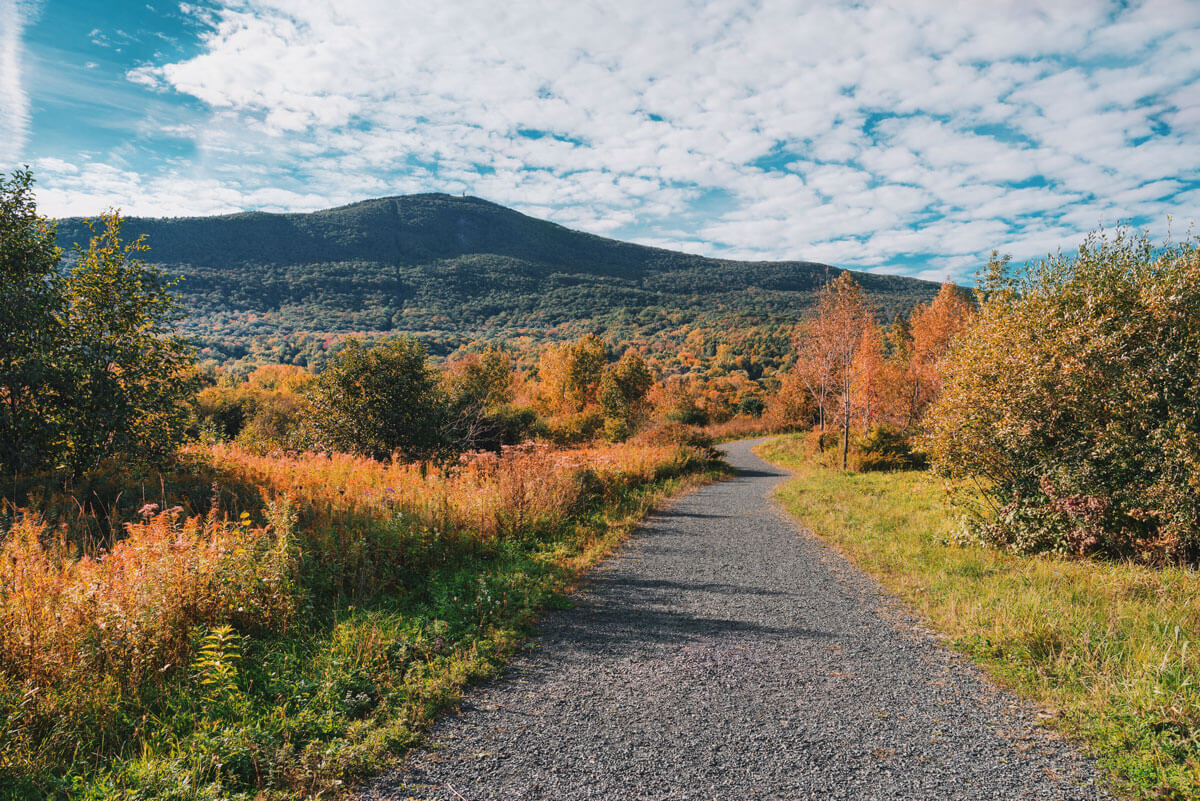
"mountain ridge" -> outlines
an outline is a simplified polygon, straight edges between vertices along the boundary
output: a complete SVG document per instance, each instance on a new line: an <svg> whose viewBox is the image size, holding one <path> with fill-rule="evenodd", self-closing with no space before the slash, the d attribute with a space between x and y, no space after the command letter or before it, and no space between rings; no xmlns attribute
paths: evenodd
<svg viewBox="0 0 1200 801"><path fill-rule="evenodd" d="M220 358L241 356L269 342L304 334L326 339L354 332L419 334L449 346L463 338L562 337L589 331L618 336L649 337L670 326L778 326L799 318L824 283L842 270L809 261L734 261L625 242L575 230L475 197L428 193L368 199L320 211L298 213L244 212L204 217L124 218L123 233L128 239L147 234L148 260L180 279L178 290L189 313L183 329ZM888 318L935 294L938 285L916 279L851 271ZM90 233L80 217L57 220L60 245L86 241Z"/></svg>

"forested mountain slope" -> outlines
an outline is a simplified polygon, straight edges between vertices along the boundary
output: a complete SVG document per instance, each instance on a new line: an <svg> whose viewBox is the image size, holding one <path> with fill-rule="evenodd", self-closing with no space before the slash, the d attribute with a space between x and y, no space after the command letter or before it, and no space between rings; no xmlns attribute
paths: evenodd
<svg viewBox="0 0 1200 801"><path fill-rule="evenodd" d="M742 262L714 259L621 242L567 229L473 197L424 194L370 200L314 213L276 214L258 212L198 218L127 218L125 235L147 234L151 260L181 279L178 287L190 313L185 329L220 355L236 356L268 346L295 361L295 340L320 340L349 332L412 332L449 348L462 339L576 334L586 330L635 339L696 326L776 327L798 317L837 268L809 262ZM855 274L887 318L933 296L937 286L913 278ZM89 232L80 218L59 220L59 244L85 243Z"/></svg>

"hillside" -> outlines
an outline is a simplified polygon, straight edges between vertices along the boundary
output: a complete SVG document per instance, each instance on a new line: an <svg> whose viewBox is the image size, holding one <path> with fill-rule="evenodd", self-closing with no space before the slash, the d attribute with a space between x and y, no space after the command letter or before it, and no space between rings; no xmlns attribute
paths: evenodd
<svg viewBox="0 0 1200 801"><path fill-rule="evenodd" d="M409 332L426 336L435 351L451 349L464 339L559 336L595 331L628 339L673 337L688 327L776 327L800 315L836 268L809 262L741 262L713 259L616 241L567 229L477 198L427 194L369 200L334 209L302 214L245 213L199 218L127 218L125 235L147 234L151 260L180 278L179 289L190 313L185 329L218 358L238 358L254 351L302 363L311 357L312 345L349 332ZM857 277L887 318L933 296L937 285L915 279L859 273ZM59 220L59 241L66 249L89 236L82 219Z"/></svg>

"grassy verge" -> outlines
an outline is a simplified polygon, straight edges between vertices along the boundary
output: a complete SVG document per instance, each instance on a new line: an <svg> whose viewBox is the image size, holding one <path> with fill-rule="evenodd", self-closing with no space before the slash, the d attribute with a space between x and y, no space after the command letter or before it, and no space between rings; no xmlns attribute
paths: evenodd
<svg viewBox="0 0 1200 801"><path fill-rule="evenodd" d="M849 474L812 464L804 457L801 439L789 435L758 448L762 457L796 471L796 477L777 492L787 510L907 603L957 648L974 658L994 679L1042 705L1052 716L1048 724L1082 741L1112 777L1114 789L1123 796L1152 799L1200 798L1200 586L1196 571L1048 557L1029 557L951 543L950 534L956 523L943 507L940 489L920 472Z"/></svg>
<svg viewBox="0 0 1200 801"><path fill-rule="evenodd" d="M413 744L437 713L454 704L467 684L495 675L543 609L567 602L563 594L585 569L609 551L663 498L716 476L716 467L689 449L615 448L486 459L444 475L347 458L269 459L224 448L205 454L216 471L276 499L262 511L269 524L255 527L260 509L237 518L184 521L164 511L131 528L128 537L99 559L72 560L37 542L47 533L19 522L5 544L12 581L0 589L4 655L0 677L0 798L253 799L333 798Z"/></svg>

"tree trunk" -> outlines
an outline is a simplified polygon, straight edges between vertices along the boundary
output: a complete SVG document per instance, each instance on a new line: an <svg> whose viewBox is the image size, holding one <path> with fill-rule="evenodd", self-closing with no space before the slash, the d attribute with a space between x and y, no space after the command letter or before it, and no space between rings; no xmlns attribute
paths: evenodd
<svg viewBox="0 0 1200 801"><path fill-rule="evenodd" d="M850 416L851 412L850 405L850 394L848 389L844 394L843 433L842 462L842 469L846 471L848 462L849 430Z"/></svg>

